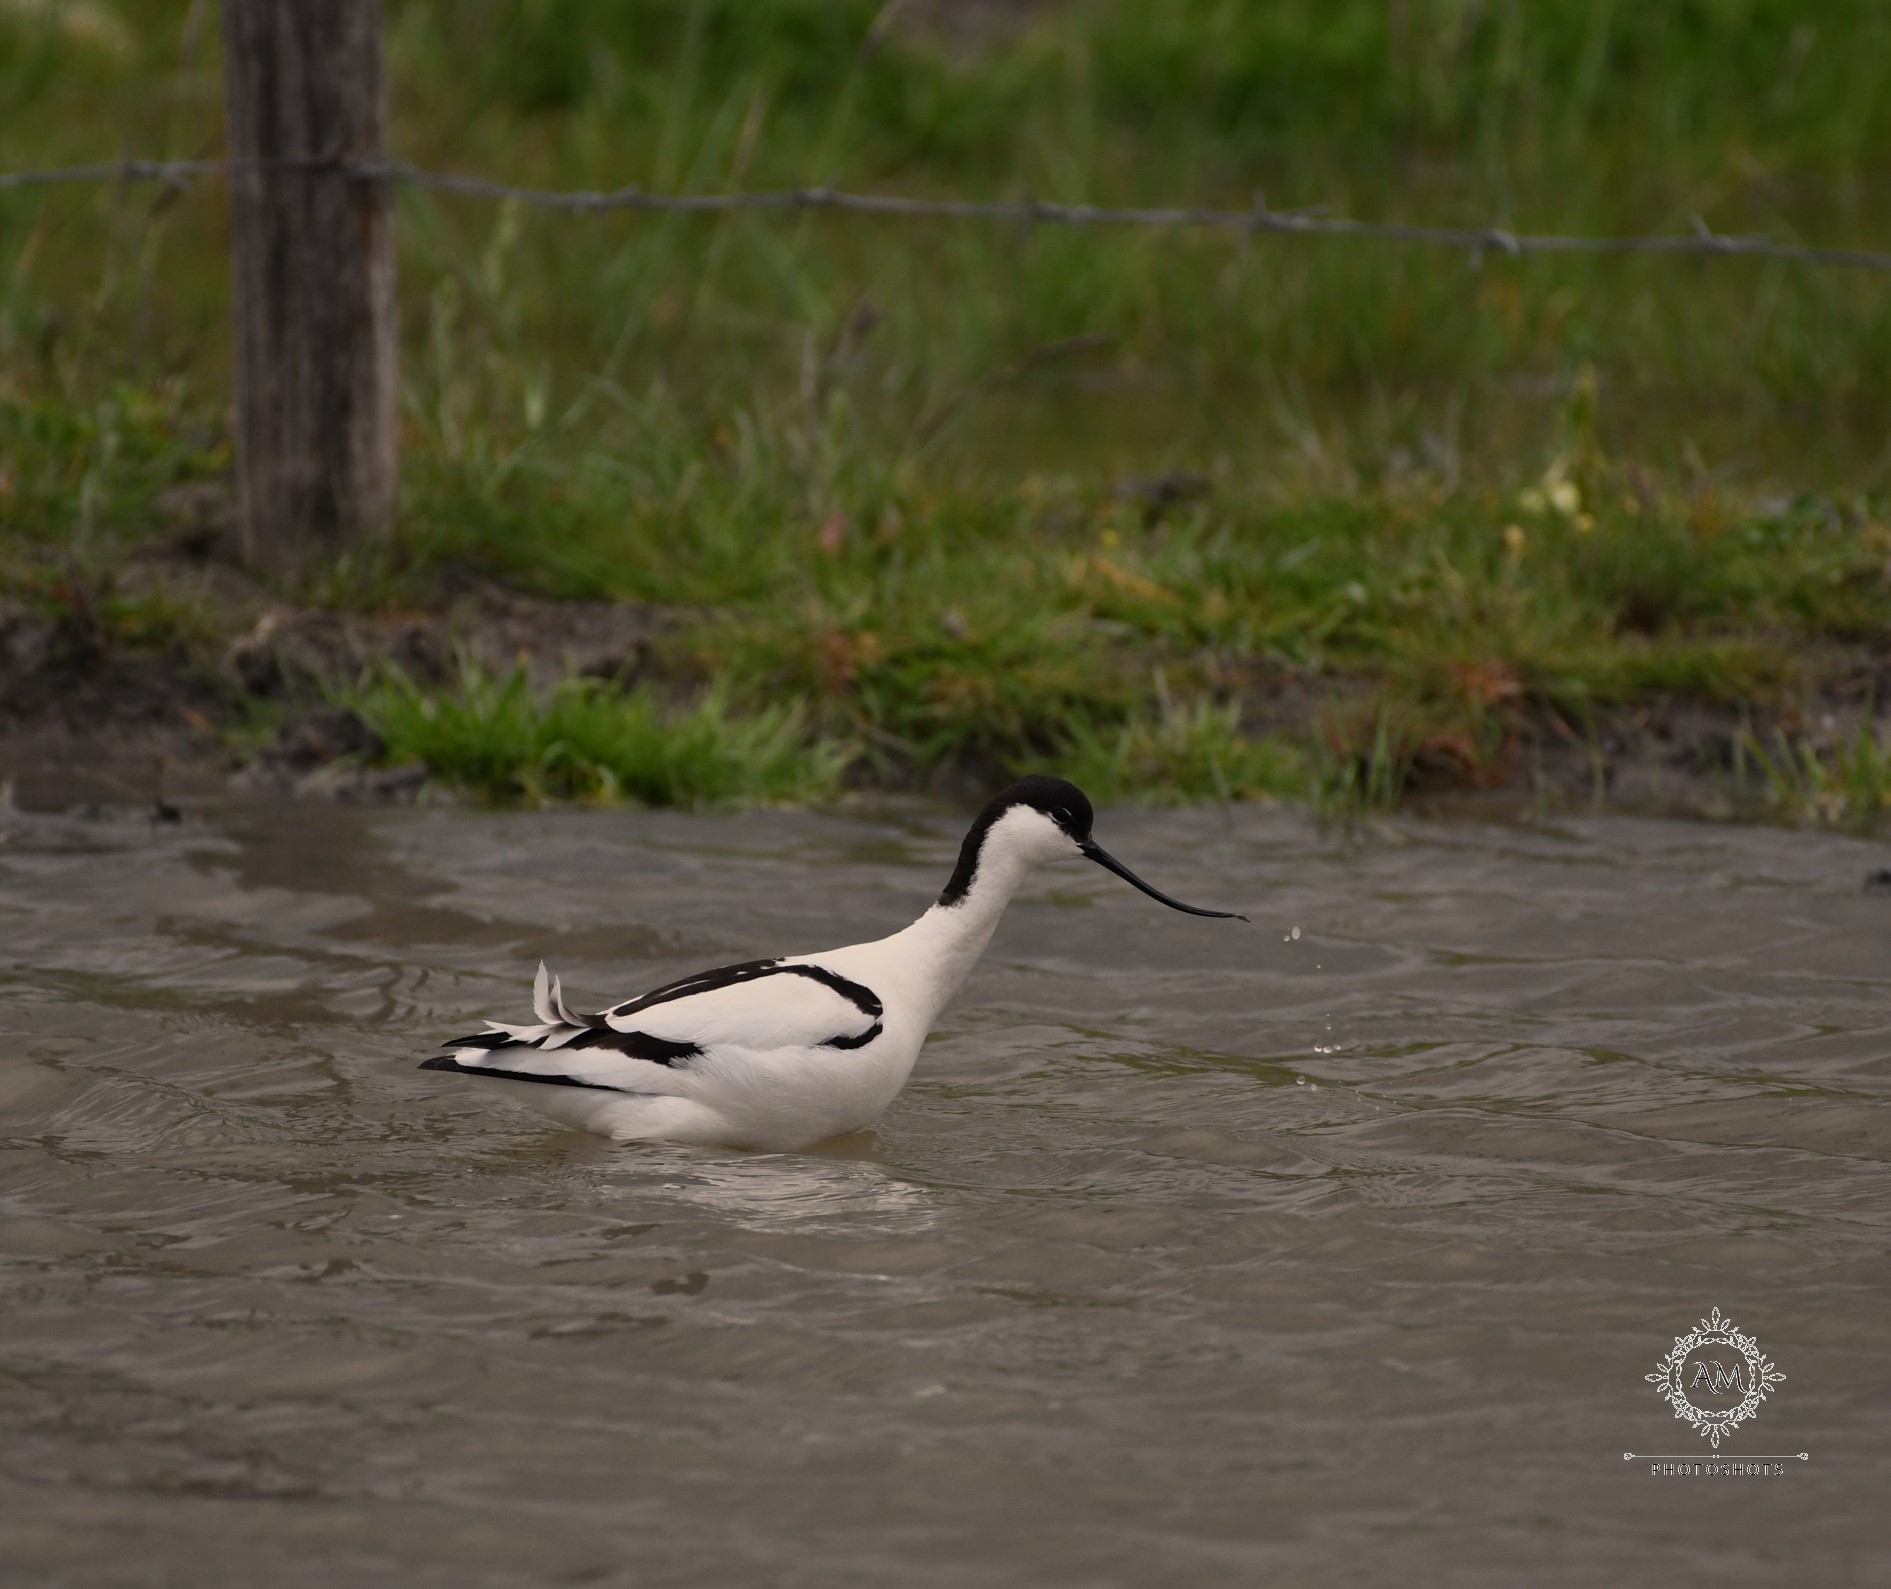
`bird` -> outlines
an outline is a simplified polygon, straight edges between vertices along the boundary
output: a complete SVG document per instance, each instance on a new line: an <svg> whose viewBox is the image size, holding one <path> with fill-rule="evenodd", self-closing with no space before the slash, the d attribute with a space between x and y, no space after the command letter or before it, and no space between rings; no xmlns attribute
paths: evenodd
<svg viewBox="0 0 1891 1589"><path fill-rule="evenodd" d="M818 953L742 962L684 977L593 1014L575 1014L541 960L534 985L534 1023L486 1022L487 1031L441 1044L449 1052L424 1060L420 1068L494 1081L564 1124L623 1141L654 1140L764 1151L795 1151L872 1125L905 1086L934 1020L972 972L1016 890L1040 865L1079 858L1097 864L1168 907L1194 916L1247 920L1243 915L1184 904L1143 880L1095 842L1092 803L1072 782L1043 775L1023 778L985 804L965 835L955 867L939 896L912 924L887 937Z"/></svg>

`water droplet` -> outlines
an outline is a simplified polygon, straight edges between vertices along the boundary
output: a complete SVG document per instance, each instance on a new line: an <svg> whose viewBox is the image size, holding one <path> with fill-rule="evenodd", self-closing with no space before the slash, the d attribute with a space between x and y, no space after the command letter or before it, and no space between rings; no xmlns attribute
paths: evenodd
<svg viewBox="0 0 1891 1589"><path fill-rule="evenodd" d="M1291 930L1290 938L1297 941L1301 936L1301 928L1295 925Z"/></svg>

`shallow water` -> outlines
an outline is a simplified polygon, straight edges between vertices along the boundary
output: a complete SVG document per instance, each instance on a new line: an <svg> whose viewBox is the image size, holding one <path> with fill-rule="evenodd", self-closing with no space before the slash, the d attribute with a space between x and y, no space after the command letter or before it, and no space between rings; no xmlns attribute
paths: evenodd
<svg viewBox="0 0 1891 1589"><path fill-rule="evenodd" d="M846 942L900 925L939 884L957 839L947 819L358 811L275 806L157 827L142 819L7 816L0 875L7 1045L0 1099L0 1578L54 1585L1048 1585L1854 1583L1891 1581L1891 1526L1883 1522L1891 1302L1891 901L1859 893L1878 850L1846 839L1608 819L1539 827L1421 826L1348 847L1279 812L1108 815L1098 833L1132 865L1187 899L1252 909L1254 926L1174 916L1093 869L1039 874L879 1131L797 1156L618 1146L570 1133L412 1062L477 1016L517 1011L539 955L599 1002L703 965ZM1663 1477L1622 1453L1713 1455L1642 1378L1714 1306L1753 1334L1787 1379L1721 1451L1811 1454L1767 1478Z"/></svg>

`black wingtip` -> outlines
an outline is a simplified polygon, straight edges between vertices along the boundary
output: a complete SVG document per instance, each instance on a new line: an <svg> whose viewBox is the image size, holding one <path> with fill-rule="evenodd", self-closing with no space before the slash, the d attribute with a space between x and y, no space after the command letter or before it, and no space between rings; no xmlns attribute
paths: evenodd
<svg viewBox="0 0 1891 1589"><path fill-rule="evenodd" d="M512 1045L518 1041L504 1030L490 1031L445 1041L440 1044L443 1049L456 1050L471 1048L492 1050Z"/></svg>
<svg viewBox="0 0 1891 1589"><path fill-rule="evenodd" d="M418 1068L425 1070L436 1070L451 1071L461 1068L453 1056L444 1054L431 1057L420 1062Z"/></svg>

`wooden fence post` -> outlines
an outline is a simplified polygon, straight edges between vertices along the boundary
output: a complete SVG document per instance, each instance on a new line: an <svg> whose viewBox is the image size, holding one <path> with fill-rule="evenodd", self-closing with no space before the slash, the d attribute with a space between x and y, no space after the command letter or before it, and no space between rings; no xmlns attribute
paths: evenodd
<svg viewBox="0 0 1891 1589"><path fill-rule="evenodd" d="M349 163L383 161L386 120L378 0L223 0L236 342L236 410L243 552L252 565L291 574L356 541L386 532L391 523L397 494L398 356L395 269L388 183L348 170Z"/></svg>

